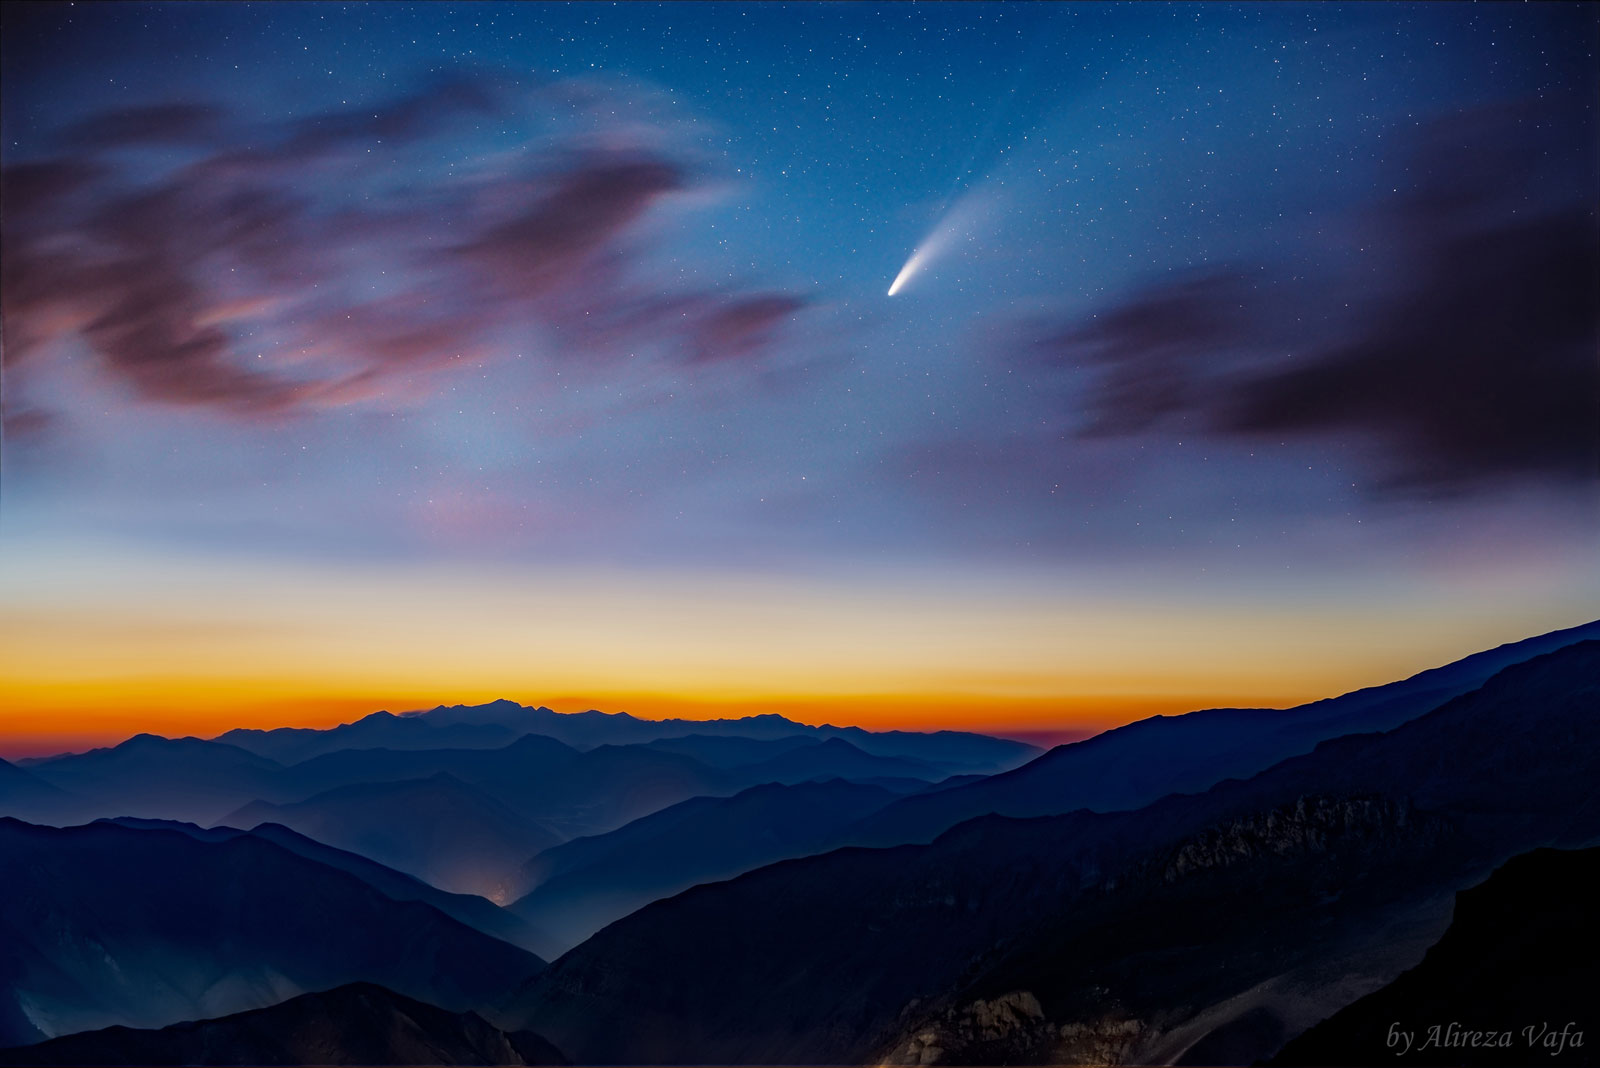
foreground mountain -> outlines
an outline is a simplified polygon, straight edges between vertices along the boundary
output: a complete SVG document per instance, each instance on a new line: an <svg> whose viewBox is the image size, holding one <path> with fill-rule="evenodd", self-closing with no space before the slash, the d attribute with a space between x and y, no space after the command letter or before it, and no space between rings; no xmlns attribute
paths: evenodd
<svg viewBox="0 0 1600 1068"><path fill-rule="evenodd" d="M1289 757L1310 752L1318 742L1350 733L1389 729L1416 718L1452 697L1473 690L1502 669L1600 635L1599 621L1491 649L1393 684L1369 688L1290 709L1210 709L1177 716L1154 716L1054 750L1015 770L959 788L910 797L877 813L838 844L887 845L928 841L959 822L989 813L1020 817L1061 814L1084 808L1095 811L1133 810L1171 793L1198 792L1228 778L1245 778Z"/></svg>
<svg viewBox="0 0 1600 1068"><path fill-rule="evenodd" d="M636 821L608 834L574 840L541 853L525 866L521 875L530 892L508 907L513 913L574 946L607 924L651 902L701 883L730 878L773 861L801 856L827 846L843 828L891 802L899 795L878 787L835 780L830 782L755 786L729 798L695 798Z"/></svg>
<svg viewBox="0 0 1600 1068"><path fill-rule="evenodd" d="M570 946L485 898L476 895L449 893L410 875L384 866L363 856L318 842L279 824L263 823L248 831L227 827L202 828L188 823L121 818L106 821L136 829L163 829L180 831L203 841L223 841L245 834L262 838L302 857L353 875L394 901L422 901L470 928L524 949L548 961Z"/></svg>
<svg viewBox="0 0 1600 1068"><path fill-rule="evenodd" d="M136 829L108 823L57 829L0 818L0 987L0 1045L16 1045L109 1025L155 1027L263 1007L303 992L364 980L457 1012L487 1006L543 968L540 958L460 924L426 903L393 900L356 877L249 834L212 842L168 829Z"/></svg>
<svg viewBox="0 0 1600 1068"><path fill-rule="evenodd" d="M424 780L347 785L286 806L254 801L220 821L231 826L251 828L263 823L278 823L322 843L358 854L454 893L491 895L525 859L561 841L557 834L448 774L441 773Z"/></svg>
<svg viewBox="0 0 1600 1068"><path fill-rule="evenodd" d="M1594 1044L1600 1041L1600 918L1594 903L1595 888L1600 885L1600 848L1577 851L1541 850L1512 859L1480 885L1459 893L1451 927L1418 965L1290 1042L1271 1062L1276 1065L1376 1064L1399 1058L1406 1064L1457 1065L1593 1064L1600 1059ZM1212 1043L1193 1063L1219 1063L1234 1059L1226 1041Z"/></svg>
<svg viewBox="0 0 1600 1068"><path fill-rule="evenodd" d="M116 1027L72 1035L29 1046L0 1051L0 1065L558 1065L567 1063L553 1047L532 1032L505 1033L494 1028L475 1013L451 1013L369 983L354 983L319 993L304 994L274 1006L207 1020L175 1024L155 1031Z"/></svg>
<svg viewBox="0 0 1600 1068"><path fill-rule="evenodd" d="M1414 964L1448 923L1451 896L1512 855L1544 845L1582 846L1600 838L1600 722L1600 642L1584 642L1506 669L1481 686L1391 731L1340 737L1245 781L1227 781L1200 795L1174 796L1140 810L1019 820L990 817L963 824L926 846L844 851L774 865L654 903L600 931L533 981L512 1010L515 1022L543 1033L577 1061L599 1063L1166 1063L1250 1013L1269 1020L1251 1060Z"/></svg>

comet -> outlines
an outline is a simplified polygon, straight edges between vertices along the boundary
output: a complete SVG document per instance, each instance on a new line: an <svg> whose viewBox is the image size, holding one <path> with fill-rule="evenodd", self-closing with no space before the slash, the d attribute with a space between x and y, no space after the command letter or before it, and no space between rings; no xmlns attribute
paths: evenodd
<svg viewBox="0 0 1600 1068"><path fill-rule="evenodd" d="M979 197L970 194L958 200L954 206L948 209L930 233L915 248L892 282L887 292L888 297L894 297L916 276L924 271L932 261L946 252L961 238L970 236L970 231L985 206Z"/></svg>
<svg viewBox="0 0 1600 1068"><path fill-rule="evenodd" d="M952 236L948 230L939 229L935 231L916 248L898 273L887 291L887 296L894 297L916 273L921 271L933 257L943 251L948 245Z"/></svg>

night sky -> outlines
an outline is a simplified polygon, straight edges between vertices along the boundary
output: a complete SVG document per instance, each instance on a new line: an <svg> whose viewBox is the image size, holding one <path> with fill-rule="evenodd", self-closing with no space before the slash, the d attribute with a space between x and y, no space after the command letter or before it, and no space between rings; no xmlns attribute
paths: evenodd
<svg viewBox="0 0 1600 1068"><path fill-rule="evenodd" d="M1600 615L1600 367L1597 363L1599 10L1563 4L666 4L127 4L9 4L4 13L4 482L0 513L0 704L13 709L0 754L129 732L344 720L361 711L506 696L532 703L694 715L777 709L811 721L1069 732L1215 702L1282 704L1390 680L1463 654Z"/></svg>

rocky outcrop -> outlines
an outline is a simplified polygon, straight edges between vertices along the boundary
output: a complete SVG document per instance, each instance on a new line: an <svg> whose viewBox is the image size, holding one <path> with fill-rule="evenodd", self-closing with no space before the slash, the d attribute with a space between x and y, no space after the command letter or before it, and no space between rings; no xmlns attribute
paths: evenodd
<svg viewBox="0 0 1600 1068"><path fill-rule="evenodd" d="M884 1058L885 1064L910 1065L1005 1063L1020 1060L1032 1063L1075 1064L1120 1064L1126 1061L1146 1027L1140 1020L1115 1016L1057 1024L1047 1019L1038 999L1030 991L1017 991L988 999L978 999L919 1028Z"/></svg>
<svg viewBox="0 0 1600 1068"><path fill-rule="evenodd" d="M1040 944L998 953L994 976L1043 979L1045 985L989 994L998 979L977 982L951 1002L910 1004L902 1014L902 1037L886 1048L884 1063L921 1065L1026 1063L1097 1064L1147 1063L1208 1006L1191 1000L1218 962L1202 950L1163 950L1148 962L1177 981L1158 997L1145 992L1161 983L1100 962L1120 951L1138 950L1143 930L1186 929L1197 946L1237 925L1236 901L1254 898L1265 909L1274 902L1255 887L1283 880L1295 887L1296 907L1332 905L1336 896L1318 888L1341 885L1344 871L1378 870L1395 857L1420 855L1435 847L1448 824L1437 816L1418 812L1404 799L1315 795L1207 827L1104 880L1081 898ZM1253 1027L1243 1048L1269 1053L1283 1041L1279 1032ZM1099 931L1126 932L1121 936L1099 941ZM1250 975L1234 967L1235 982Z"/></svg>
<svg viewBox="0 0 1600 1068"><path fill-rule="evenodd" d="M1172 850L1160 875L1169 884L1201 871L1210 871L1274 856L1281 857L1302 853L1325 853L1341 844L1359 841L1372 848L1384 848L1406 841L1435 837L1436 821L1416 813L1408 800L1377 797L1300 797L1293 805L1280 807L1205 830Z"/></svg>

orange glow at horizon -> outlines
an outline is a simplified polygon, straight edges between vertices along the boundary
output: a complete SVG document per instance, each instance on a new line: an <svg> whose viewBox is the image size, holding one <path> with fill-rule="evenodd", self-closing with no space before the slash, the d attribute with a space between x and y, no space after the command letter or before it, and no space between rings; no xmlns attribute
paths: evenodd
<svg viewBox="0 0 1600 1068"><path fill-rule="evenodd" d="M1487 647L1587 620L1578 590L1570 607L1545 599L1520 611L1505 602L1482 612L1482 590L1423 599L1395 587L1383 612L1375 614L1364 592L1333 591L1311 611L1276 591L1250 597L1229 586L1204 598L1176 596L1156 578L1142 587L1107 589L1052 574L906 572L830 576L738 575L697 571L374 565L337 567L93 553L76 547L0 557L0 756L33 755L114 743L139 732L211 737L233 727L332 726L383 708L396 711L507 698L570 713L592 707L650 718L721 718L773 711L806 723L1080 736L1151 715L1226 705L1280 707L1391 681Z"/></svg>
<svg viewBox="0 0 1600 1068"><path fill-rule="evenodd" d="M628 713L642 719L710 720L773 713L810 725L858 726L871 730L961 730L1021 738L1044 746L1087 737L1109 728L1157 714L1180 714L1197 708L1241 705L1283 707L1299 702L1299 698L1268 699L1216 696L1014 698L967 695L828 695L709 700L666 694L603 694L541 698L500 692L384 698L333 695L265 698L208 687L187 694L167 684L165 698L140 686L67 687L34 694L31 713L7 712L0 735L0 758L17 759L114 745L137 733L211 738L235 727L269 729L279 727L331 728L382 709L397 712L431 708L443 704L480 704L503 697L569 714L590 709Z"/></svg>

